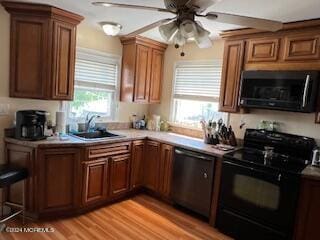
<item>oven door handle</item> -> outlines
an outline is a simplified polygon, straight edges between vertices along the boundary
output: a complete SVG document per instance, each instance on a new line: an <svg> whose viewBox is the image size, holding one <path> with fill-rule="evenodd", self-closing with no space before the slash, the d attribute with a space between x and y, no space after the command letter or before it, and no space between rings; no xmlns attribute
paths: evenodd
<svg viewBox="0 0 320 240"><path fill-rule="evenodd" d="M279 172L279 174L275 174L261 170L250 167L245 166L231 162L227 161L222 162L225 164L227 164L236 167L244 169L249 170L252 172L258 173L263 175L269 178L271 177L271 179L280 182L282 180L282 176Z"/></svg>

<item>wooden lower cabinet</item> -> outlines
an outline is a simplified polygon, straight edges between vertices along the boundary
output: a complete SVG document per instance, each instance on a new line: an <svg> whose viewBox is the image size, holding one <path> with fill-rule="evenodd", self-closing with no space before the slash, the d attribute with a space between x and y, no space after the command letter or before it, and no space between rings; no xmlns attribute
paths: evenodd
<svg viewBox="0 0 320 240"><path fill-rule="evenodd" d="M173 159L174 147L170 145L165 144L161 144L161 153L159 171L159 193L165 197L169 198L170 196L171 185L172 169Z"/></svg>
<svg viewBox="0 0 320 240"><path fill-rule="evenodd" d="M84 162L83 165L83 206L92 203L97 203L95 202L106 200L108 192L108 168L109 170L108 163L109 163L108 159L102 159L104 158L94 161Z"/></svg>
<svg viewBox="0 0 320 240"><path fill-rule="evenodd" d="M128 192L129 191L130 169L130 154L126 154L124 155L120 155L111 157L110 160L110 195L111 197Z"/></svg>
<svg viewBox="0 0 320 240"><path fill-rule="evenodd" d="M318 230L320 219L320 181L318 180L306 179L302 180L298 211L295 232L294 240L315 240L319 239L319 230Z"/></svg>
<svg viewBox="0 0 320 240"><path fill-rule="evenodd" d="M150 140L146 141L145 157L144 166L144 186L148 189L154 191L158 191L159 171L160 151L160 143L155 141L148 141Z"/></svg>
<svg viewBox="0 0 320 240"><path fill-rule="evenodd" d="M144 140L140 140L138 141L133 141L132 148L131 170L130 190L131 189L135 189L143 186L143 179L145 152L145 142Z"/></svg>
<svg viewBox="0 0 320 240"><path fill-rule="evenodd" d="M77 147L37 148L27 147L9 143L5 143L5 155L8 163L29 168L29 173L26 188L28 214L32 217L37 218L55 217L75 214L96 206L101 205L126 196L132 190L143 187L166 199L170 199L171 176L174 147L160 142L149 140L139 140L131 142L123 142L93 146L85 148ZM8 190L8 199L15 203L21 203L21 182L11 186Z"/></svg>
<svg viewBox="0 0 320 240"><path fill-rule="evenodd" d="M39 211L41 213L46 213L63 211L75 209L80 205L80 189L81 180L80 176L81 170L80 153L80 149L76 148L58 148L56 149L42 149L38 151L38 165L39 173L38 185Z"/></svg>
<svg viewBox="0 0 320 240"><path fill-rule="evenodd" d="M28 168L29 176L26 182L26 187L25 191L26 197L26 207L28 212L34 212L36 209L36 196L35 191L36 185L35 156L35 149L33 148L6 143L5 146L5 156L7 164ZM21 181L11 185L8 189L7 196L7 200L13 203L22 204L22 190L23 184Z"/></svg>

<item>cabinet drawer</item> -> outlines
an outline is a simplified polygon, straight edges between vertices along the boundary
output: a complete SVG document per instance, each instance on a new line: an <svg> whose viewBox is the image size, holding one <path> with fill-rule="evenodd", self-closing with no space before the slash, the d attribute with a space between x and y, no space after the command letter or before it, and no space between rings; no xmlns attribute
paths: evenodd
<svg viewBox="0 0 320 240"><path fill-rule="evenodd" d="M104 145L88 148L88 158L90 159L95 158L99 158L104 157L117 155L122 154L126 154L130 153L131 149L131 142L122 142L124 143L119 143Z"/></svg>

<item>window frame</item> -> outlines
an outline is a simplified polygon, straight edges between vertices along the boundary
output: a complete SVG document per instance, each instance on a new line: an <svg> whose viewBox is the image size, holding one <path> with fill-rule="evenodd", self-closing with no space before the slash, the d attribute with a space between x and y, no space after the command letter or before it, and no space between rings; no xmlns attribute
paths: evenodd
<svg viewBox="0 0 320 240"><path fill-rule="evenodd" d="M182 99L194 101L202 101L200 102L209 101L210 103L210 97L206 98L207 97L202 97L190 96L190 98L180 97L182 98L175 98L175 94L176 74L176 70L179 65L185 65L208 64L215 63L219 62L221 65L221 71L222 69L222 60L220 59L214 59L210 60L191 60L177 61L174 63L172 87L171 92L170 108L169 121L170 125L189 129L196 130L201 130L201 128L188 125L188 124L179 123L175 122L175 99ZM229 126L229 122L230 114L225 112L221 112L223 113L223 117L222 118L225 124ZM217 102L219 105L219 97L217 100L212 102Z"/></svg>
<svg viewBox="0 0 320 240"><path fill-rule="evenodd" d="M110 117L108 116L103 116L97 121L117 121L119 114L119 109L120 87L121 76L122 58L120 55L112 54L101 51L96 50L82 47L77 47L76 52L75 65L76 63L78 54L84 54L82 55L88 54L88 60L98 60L102 58L113 64L117 64L117 76L116 81L115 90L105 89L105 91L114 91L113 102L111 105L111 113ZM63 102L61 108L65 110L67 114L67 118L69 119L71 118L70 114L70 110L71 106L70 105L72 101ZM94 90L96 85L97 86L100 84L92 82L93 83L88 83L88 86L78 86L78 88L91 89ZM85 122L85 118L82 117L72 118L72 119L79 123ZM74 83L74 89L77 89L77 82L75 78Z"/></svg>

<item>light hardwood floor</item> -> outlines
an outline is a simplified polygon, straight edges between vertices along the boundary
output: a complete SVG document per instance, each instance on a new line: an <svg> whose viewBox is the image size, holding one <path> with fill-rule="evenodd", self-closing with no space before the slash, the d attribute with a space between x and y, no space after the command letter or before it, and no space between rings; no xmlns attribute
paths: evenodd
<svg viewBox="0 0 320 240"><path fill-rule="evenodd" d="M137 240L154 239L164 240L179 239L193 239L230 240L231 238L225 236L204 222L199 220L179 211L168 205L146 195L140 195L131 199L110 205L77 217L38 223L27 222L25 227L51 227L56 230L52 233L0 233L0 240L40 240L66 239L73 240L118 239L124 240L131 239ZM11 227L16 226L22 226L17 219L16 221L6 224Z"/></svg>

